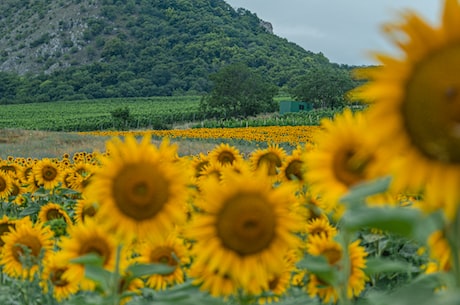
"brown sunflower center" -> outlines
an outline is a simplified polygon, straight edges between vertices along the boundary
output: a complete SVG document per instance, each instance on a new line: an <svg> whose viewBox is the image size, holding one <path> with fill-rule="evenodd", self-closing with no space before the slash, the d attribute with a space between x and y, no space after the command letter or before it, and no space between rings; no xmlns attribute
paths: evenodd
<svg viewBox="0 0 460 305"><path fill-rule="evenodd" d="M149 258L151 263L157 263L166 264L170 266L177 266L178 264L177 260L175 259L174 258L172 254L175 250L170 247L166 246L162 247L158 247L152 250L150 254L150 258Z"/></svg>
<svg viewBox="0 0 460 305"><path fill-rule="evenodd" d="M49 209L46 214L46 218L48 221L51 220L60 218L64 218L64 217L61 212L57 209L55 208L51 208L53 209Z"/></svg>
<svg viewBox="0 0 460 305"><path fill-rule="evenodd" d="M288 180L292 180L297 179L295 180L303 181L302 168L303 162L299 160L292 160L286 167L285 171L285 175Z"/></svg>
<svg viewBox="0 0 460 305"><path fill-rule="evenodd" d="M430 159L448 163L460 163L460 76L458 72L460 68L460 45L457 44L446 48L433 54L416 66L407 84L406 95L402 104L402 109L403 122L412 143L422 155Z"/></svg>
<svg viewBox="0 0 460 305"><path fill-rule="evenodd" d="M333 158L333 171L337 179L348 187L352 186L366 179L365 172L367 166L372 159L372 155L362 155L358 153L354 148L344 148L336 153Z"/></svg>
<svg viewBox="0 0 460 305"><path fill-rule="evenodd" d="M269 152L260 157L257 164L258 167L262 166L267 166L268 174L269 175L276 175L277 173L276 168L282 166L282 162L281 158L275 153Z"/></svg>
<svg viewBox="0 0 460 305"><path fill-rule="evenodd" d="M108 263L110 259L112 254L113 254L111 248L107 242L106 240L99 238L95 238L92 240L88 240L84 243L82 244L80 249L79 250L79 255L81 256L92 253L96 254L100 256L104 259L104 265Z"/></svg>
<svg viewBox="0 0 460 305"><path fill-rule="evenodd" d="M329 248L322 251L322 255L326 257L327 260L330 265L334 265L341 259L342 255L340 249L336 248Z"/></svg>
<svg viewBox="0 0 460 305"><path fill-rule="evenodd" d="M62 276L67 269L68 268L57 268L50 273L50 277L49 277L52 284L57 287L64 287L68 285L70 283L62 277Z"/></svg>
<svg viewBox="0 0 460 305"><path fill-rule="evenodd" d="M2 192L6 190L8 185L6 180L1 175L0 178L0 192Z"/></svg>
<svg viewBox="0 0 460 305"><path fill-rule="evenodd" d="M236 159L235 155L230 151L222 151L218 156L217 158L219 162L223 165L232 165L233 163Z"/></svg>
<svg viewBox="0 0 460 305"><path fill-rule="evenodd" d="M138 221L153 218L163 207L167 203L169 196L170 183L159 170L157 167L150 164L127 164L117 175L114 180L113 187L113 192L115 204L123 214Z"/></svg>
<svg viewBox="0 0 460 305"><path fill-rule="evenodd" d="M17 241L14 247L13 248L13 255L16 261L21 262L21 257L25 255L27 251L28 252L29 252L32 257L38 258L39 255L42 248L42 244L38 237L30 235L25 235L27 236L21 236Z"/></svg>
<svg viewBox="0 0 460 305"><path fill-rule="evenodd" d="M94 217L96 213L97 212L95 207L92 205L90 206L85 206L83 209L81 216L82 220L84 221L86 217Z"/></svg>
<svg viewBox="0 0 460 305"><path fill-rule="evenodd" d="M269 247L275 236L276 223L276 219L273 208L266 201L262 194L254 193L241 193L227 199L217 217L217 234L224 246L228 249L232 250L242 256L254 254L260 252Z"/></svg>
<svg viewBox="0 0 460 305"><path fill-rule="evenodd" d="M58 173L57 169L54 167L49 165L45 165L42 169L42 176L44 180L48 181L52 181L57 177Z"/></svg>
<svg viewBox="0 0 460 305"><path fill-rule="evenodd" d="M0 247L1 247L5 244L2 238L1 237L5 234L11 231L12 228L15 228L15 225L12 223L1 223L0 226Z"/></svg>

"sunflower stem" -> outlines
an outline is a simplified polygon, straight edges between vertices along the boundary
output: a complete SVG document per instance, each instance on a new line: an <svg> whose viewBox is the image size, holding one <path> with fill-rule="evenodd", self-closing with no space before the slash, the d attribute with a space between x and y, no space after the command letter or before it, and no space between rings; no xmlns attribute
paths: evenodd
<svg viewBox="0 0 460 305"><path fill-rule="evenodd" d="M451 260L453 273L455 281L455 287L456 289L460 288L460 245L459 241L460 231L460 209L457 208L456 216L453 222L447 226L446 232L447 238L451 251Z"/></svg>
<svg viewBox="0 0 460 305"><path fill-rule="evenodd" d="M347 305L352 304L348 298L348 283L350 275L350 267L349 246L351 238L350 233L345 230L340 233L341 235L342 253L343 253L341 261L341 274L338 285L338 292L339 304L343 305Z"/></svg>

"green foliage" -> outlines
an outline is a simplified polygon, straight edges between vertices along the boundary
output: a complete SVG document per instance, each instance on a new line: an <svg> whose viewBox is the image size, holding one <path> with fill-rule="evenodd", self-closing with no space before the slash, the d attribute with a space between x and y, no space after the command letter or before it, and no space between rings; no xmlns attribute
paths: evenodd
<svg viewBox="0 0 460 305"><path fill-rule="evenodd" d="M359 84L353 80L350 71L337 66L315 65L298 78L291 89L291 93L297 100L311 102L314 108L319 108L329 107L333 108L338 107L343 107L347 102L345 95L348 91L356 87Z"/></svg>
<svg viewBox="0 0 460 305"><path fill-rule="evenodd" d="M0 49L4 50L0 57L0 64L9 69L9 73L22 73L13 77L8 76L8 95L3 95L0 87L0 104L6 104L101 98L165 96L186 94L199 95L209 93L212 85L209 75L232 63L242 63L280 88L286 87L295 79L300 77L313 66L330 66L329 60L322 53L316 54L269 32L261 24L261 20L253 13L244 9L234 9L224 1L197 0L192 2L179 0L151 1L88 1L75 1L61 5L55 1L2 1L0 5ZM29 47L41 48L49 50L38 59ZM33 16L38 12L44 16L41 20Z"/></svg>
<svg viewBox="0 0 460 305"><path fill-rule="evenodd" d="M274 101L274 97L278 91L276 87L265 81L256 73L243 64L234 64L225 67L210 77L214 85L211 93L202 99L201 104L204 111L214 116L227 117L236 117L240 116L245 117L254 115L264 112L272 112L277 109L277 105Z"/></svg>
<svg viewBox="0 0 460 305"><path fill-rule="evenodd" d="M86 100L40 103L5 105L0 105L0 128L35 129L53 131L90 131L94 130L147 128L154 129L170 129L174 123L187 122L205 119L205 114L199 112L199 96L184 96L182 97L167 97L133 98Z"/></svg>

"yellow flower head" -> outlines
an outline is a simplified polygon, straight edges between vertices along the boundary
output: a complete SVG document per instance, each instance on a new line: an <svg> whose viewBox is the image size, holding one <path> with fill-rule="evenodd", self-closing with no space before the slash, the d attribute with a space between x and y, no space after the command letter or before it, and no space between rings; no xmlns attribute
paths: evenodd
<svg viewBox="0 0 460 305"><path fill-rule="evenodd" d="M354 114L347 108L342 114L338 115L332 120L326 119L322 121L323 129L317 135L317 148L308 152L305 155L307 166L306 179L311 187L311 192L321 197L326 212L333 211L338 208L338 202L341 196L348 192L350 188L368 180L376 178L384 174L385 163L379 162L383 157L379 149L379 143L371 134L366 133L368 124L367 118L364 113L360 112Z"/></svg>
<svg viewBox="0 0 460 305"><path fill-rule="evenodd" d="M62 181L62 176L63 172L58 163L51 159L47 158L43 158L36 163L33 168L33 172L35 181L36 181L37 185L42 186L46 189L52 189L58 186Z"/></svg>
<svg viewBox="0 0 460 305"><path fill-rule="evenodd" d="M53 233L49 228L39 223L34 224L28 217L15 222L14 228L10 228L10 232L4 235L2 239L4 243L0 263L3 267L3 271L10 276L25 279L31 279L38 270L40 262L46 259L52 252L53 240Z"/></svg>
<svg viewBox="0 0 460 305"><path fill-rule="evenodd" d="M295 199L291 188L283 185L277 188L273 188L268 175L263 171L236 173L229 170L224 184L215 179L209 179L202 185L200 206L204 212L193 216L190 228L186 230L187 236L196 242L192 250L197 261L200 265L207 266L211 272L217 271L220 275L226 275L233 279L244 289L253 293L259 293L268 286L269 277L282 271L284 255L287 250L297 246L298 240L292 233L298 229L299 219L289 210Z"/></svg>
<svg viewBox="0 0 460 305"><path fill-rule="evenodd" d="M402 58L380 54L376 56L381 66L362 72L369 82L357 89L357 94L361 99L373 102L370 114L375 124L373 130L375 136L384 140L388 149L392 156L394 177L394 188L402 190L408 189L417 191L430 181L438 191L435 196L445 198L447 206L456 206L460 198L460 114L460 27L460 5L458 0L445 0L441 25L437 27L430 25L415 13L408 12L402 16L401 22L387 25L385 29L394 42L403 52ZM449 212L447 216L452 219L453 214Z"/></svg>
<svg viewBox="0 0 460 305"><path fill-rule="evenodd" d="M102 164L99 170L94 174L85 194L89 200L99 204L97 216L101 221L121 236L128 243L134 238L142 239L146 237L152 237L169 234L175 225L185 220L186 203L188 196L187 186L189 175L187 169L182 167L172 154L170 146L163 145L158 148L151 143L150 137L145 135L139 143L133 136L126 136L124 143L117 137L107 143L109 155L101 159Z"/></svg>

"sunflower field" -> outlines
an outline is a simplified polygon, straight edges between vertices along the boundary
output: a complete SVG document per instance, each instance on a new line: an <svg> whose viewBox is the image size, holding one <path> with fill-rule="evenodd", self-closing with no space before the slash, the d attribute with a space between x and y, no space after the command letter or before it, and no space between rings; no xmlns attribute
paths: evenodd
<svg viewBox="0 0 460 305"><path fill-rule="evenodd" d="M56 158L10 157L0 160L0 304L123 304L132 305L165 304L243 305L252 304L382 304L460 304L460 137L459 133L460 111L460 3L456 0L445 0L441 26L434 27L412 12L405 12L399 21L386 25L384 30L405 55L399 58L377 53L381 66L356 70L356 75L368 81L352 93L369 106L357 113L347 109L332 118L323 119L319 127L215 129L103 133L111 137L104 152L81 152ZM178 147L169 141L174 137L222 139L210 152L179 156ZM267 146L244 155L225 139L237 139L266 142ZM159 145L152 144L152 136L163 139ZM280 143L295 145L288 153Z"/></svg>

